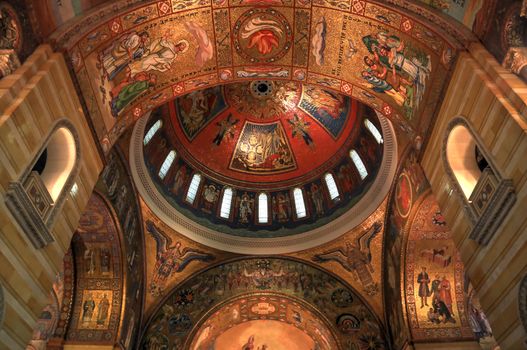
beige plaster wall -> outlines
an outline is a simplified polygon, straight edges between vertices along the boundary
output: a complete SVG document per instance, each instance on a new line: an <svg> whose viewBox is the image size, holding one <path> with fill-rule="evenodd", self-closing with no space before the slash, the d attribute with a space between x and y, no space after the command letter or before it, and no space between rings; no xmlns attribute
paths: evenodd
<svg viewBox="0 0 527 350"><path fill-rule="evenodd" d="M527 271L527 122L526 113L527 85L516 76L503 69L493 57L479 44L474 44L468 53L464 53L459 57L455 71L423 158L422 165L442 210L453 233L454 240L460 253L469 277L480 299L483 308L491 324L496 338L502 349L524 349L523 342L527 337L520 321L518 310L518 289L520 280ZM482 140L494 163L505 178L512 179L518 200L488 246L482 246L468 238L471 228L470 222L461 205L462 201L456 192L452 193L450 182L441 159L441 155L447 124L456 116L463 116L470 122Z"/></svg>
<svg viewBox="0 0 527 350"><path fill-rule="evenodd" d="M54 53L49 46L41 46L34 53L16 72L0 81L0 282L3 287L6 304L6 310L4 323L0 330L0 349L24 349L32 335L32 329L42 309L48 303L48 296L56 275L62 268L62 260L82 212L88 200L103 165L87 123L62 54ZM78 193L75 197L69 193L61 211L55 221L52 233L55 241L42 249L35 249L20 228L5 205L5 194L10 182L17 180L37 154L39 148L57 120L65 117L73 123L79 133L81 158L80 171L74 180L78 186Z"/></svg>

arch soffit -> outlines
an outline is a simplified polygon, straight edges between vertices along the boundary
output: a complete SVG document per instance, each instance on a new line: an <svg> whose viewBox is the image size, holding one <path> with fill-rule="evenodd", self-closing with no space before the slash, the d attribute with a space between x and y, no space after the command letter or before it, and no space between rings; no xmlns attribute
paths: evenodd
<svg viewBox="0 0 527 350"><path fill-rule="evenodd" d="M350 285L339 276L331 271L323 268L319 265L306 260L287 256L276 257L276 256L255 256L251 257L238 257L229 259L210 265L198 272L188 276L161 297L159 297L157 301L144 316L145 323L141 330L139 340L143 343L148 337L148 333L150 328L163 312L164 307L175 300L174 296L182 294L180 292L188 292L190 287L202 285L196 281L201 279L208 274L213 277L218 275L213 271L219 270L222 271L228 266L253 262L253 268L257 269L257 262L266 261L274 261L279 263L283 267L289 263L302 268L312 270L324 275L333 280L341 287L348 290L359 304L364 307L372 321L377 323L380 337L384 339L386 335L385 324L360 292ZM285 290L267 289L253 286L239 294L228 295L225 293L216 298L210 297L215 303L209 307L201 307L201 314L199 318L199 322L187 331L194 331L198 329L214 311L233 300L243 297L249 297L261 293L270 293L283 294L288 297L301 301L311 309L322 315L331 323L333 320L325 312L325 308L318 307L312 300L306 300L302 297L295 296L295 294ZM339 306L340 311L337 316L346 315L345 306ZM271 270L276 267L271 263L270 268L271 272L279 272ZM209 293L215 293L215 289L209 289ZM332 295L329 291L326 293L320 295ZM186 337L193 334L188 333ZM298 293L302 293L301 288ZM334 290L342 289L338 288Z"/></svg>
<svg viewBox="0 0 527 350"><path fill-rule="evenodd" d="M58 30L51 38L57 49L66 51L85 99L97 103L86 103L95 125L103 124L105 128L98 128L98 139L109 149L126 128L145 113L172 98L196 89L242 80L262 78L271 79L289 79L317 85L353 96L401 124L407 130L424 135L428 119L433 115L445 82L441 77L447 76L458 50L465 48L475 38L461 24L429 9L406 1L394 0L388 2L355 0L345 10L333 8L329 3L314 7L308 3L304 6L282 5L275 7L278 18L285 20L284 28L278 29L288 32L289 39L300 38L300 45L289 41L281 56L271 57L272 61L264 62L259 58L244 58L243 47L231 45L224 46L220 34L229 31L232 39L236 34L235 22L241 22L249 9L242 1L239 7L230 6L222 1L200 7L185 7L181 9L171 6L169 1L141 3L137 1L123 1L94 10ZM105 60L113 44L132 32L148 31L151 41L160 39L170 29L176 34L171 40L178 43L186 42L187 47L167 65L169 71L143 70L151 79L141 78L142 90L136 96L124 101L119 94L124 82L100 68L105 64L97 59ZM367 41L378 40L384 31L397 45L397 59L406 59L414 68L404 67L401 74L415 80L411 91L377 86L380 82L362 75L369 68L362 60L373 52ZM351 34L344 40L332 40L347 32L351 25L361 27L360 34ZM315 57L317 34L324 44L326 56ZM225 23L213 18L227 13L228 8L234 9L230 19L225 16ZM306 16L308 24L303 27L296 18L300 14ZM274 65L273 69L261 71L262 63ZM128 90L133 83L135 88L139 88L139 80L124 85ZM428 103L419 103L425 98Z"/></svg>

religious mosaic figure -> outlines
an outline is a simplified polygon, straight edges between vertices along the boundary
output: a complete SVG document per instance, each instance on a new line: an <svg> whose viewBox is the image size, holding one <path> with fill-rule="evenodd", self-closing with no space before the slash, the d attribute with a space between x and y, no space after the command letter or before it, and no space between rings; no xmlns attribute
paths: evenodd
<svg viewBox="0 0 527 350"><path fill-rule="evenodd" d="M239 198L239 222L242 223L249 223L249 222L252 217L253 210L252 208L254 201L249 196L246 192Z"/></svg>
<svg viewBox="0 0 527 350"><path fill-rule="evenodd" d="M199 250L186 247L181 250L181 243L177 242L172 246L172 239L164 232L156 227L152 221L146 221L147 231L156 242L156 262L154 268L154 273L150 285L150 292L153 296L162 294L166 280L175 272L182 272L188 264L194 260L203 261L209 261L214 259L214 256L206 253Z"/></svg>
<svg viewBox="0 0 527 350"><path fill-rule="evenodd" d="M428 306L427 299L430 295L430 291L429 287L430 279L425 267L422 267L422 272L418 274L417 281L419 285L418 294L421 300L421 307L422 309L425 305Z"/></svg>
<svg viewBox="0 0 527 350"><path fill-rule="evenodd" d="M362 284L368 294L373 295L377 294L378 288L377 283L374 282L371 274L373 270L371 263L372 258L370 248L371 242L381 230L382 226L381 222L375 222L370 228L366 230L354 241L346 243L346 247L341 247L328 251L324 253L315 255L312 260L316 262L324 262L333 261L338 263L349 272L353 272L355 276Z"/></svg>
<svg viewBox="0 0 527 350"><path fill-rule="evenodd" d="M86 299L83 304L83 309L82 322L90 322L93 316L93 315L95 308L95 302L92 297L91 293L87 293L87 295Z"/></svg>
<svg viewBox="0 0 527 350"><path fill-rule="evenodd" d="M395 35L391 35L385 31L379 31L377 34L365 36L361 39L371 55L372 56L365 56L364 61L366 68L361 74L363 78L371 85L373 90L380 93L388 93L399 104L405 107L409 115L418 106L424 95L427 80L431 72L431 61L430 56L419 50L411 48L401 39Z"/></svg>
<svg viewBox="0 0 527 350"><path fill-rule="evenodd" d="M307 122L302 119L295 113L293 117L287 120L291 126L292 130L292 136L294 139L297 135L302 137L306 145L310 147L314 147L314 142L308 131L309 127L311 123Z"/></svg>
<svg viewBox="0 0 527 350"><path fill-rule="evenodd" d="M229 138L234 138L234 133L236 126L235 126L239 121L239 119L231 120L232 114L229 114L227 118L215 124L218 126L218 130L216 135L212 142L218 146L220 145L222 141L226 136Z"/></svg>
<svg viewBox="0 0 527 350"><path fill-rule="evenodd" d="M103 325L108 317L109 313L110 302L109 301L106 295L106 293L104 293L102 298L99 302L98 306L97 319L97 325Z"/></svg>
<svg viewBox="0 0 527 350"><path fill-rule="evenodd" d="M315 183L312 183L310 187L310 192L311 198L313 202L317 216L324 216L323 197L320 187Z"/></svg>
<svg viewBox="0 0 527 350"><path fill-rule="evenodd" d="M219 190L216 189L215 185L211 184L207 186L206 186L203 191L203 206L202 210L211 213L213 208L214 203L218 200L219 194Z"/></svg>

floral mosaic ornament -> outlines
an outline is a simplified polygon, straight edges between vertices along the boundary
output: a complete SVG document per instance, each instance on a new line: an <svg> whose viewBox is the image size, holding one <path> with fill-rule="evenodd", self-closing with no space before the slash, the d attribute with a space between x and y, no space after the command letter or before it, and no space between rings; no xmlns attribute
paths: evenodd
<svg viewBox="0 0 527 350"><path fill-rule="evenodd" d="M252 8L240 16L234 27L233 33L235 50L239 55L253 63L271 63L283 58L293 45L292 29L286 18L279 12L271 8Z"/></svg>

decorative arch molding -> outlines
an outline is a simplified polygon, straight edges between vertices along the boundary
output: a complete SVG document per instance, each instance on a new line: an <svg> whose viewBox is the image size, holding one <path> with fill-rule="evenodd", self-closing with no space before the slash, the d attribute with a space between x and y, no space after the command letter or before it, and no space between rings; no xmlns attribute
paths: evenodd
<svg viewBox="0 0 527 350"><path fill-rule="evenodd" d="M196 331L206 320L211 310L240 297L257 296L268 293L277 293L292 298L301 299L311 308L324 316L328 325L332 327L338 339L340 349L353 348L361 343L364 347L371 341L381 346L387 346L384 327L362 296L339 278L317 266L297 259L272 257L251 257L235 259L212 266L188 278L177 286L161 300L148 320L143 331L141 341L141 349L148 349L150 342L166 342L167 348L186 348ZM349 319L359 320L358 324L350 325Z"/></svg>
<svg viewBox="0 0 527 350"><path fill-rule="evenodd" d="M237 81L249 81L254 79L287 80L309 83L357 98L388 117L411 135L416 134L425 135L459 51L466 49L475 38L470 32L454 19L410 1L353 0L341 6L327 0L312 6L296 6L292 0L272 4L269 11L288 19L287 41L275 56L247 58L236 38L240 32L233 23L243 22L251 2L243 0L233 4L225 1L185 4L175 1L123 1L94 9L83 16L72 20L50 37L56 49L65 52L78 84L78 94L82 96L93 123L104 127L97 127L97 137L106 153L124 131L140 117L170 99L199 89ZM160 35L168 30L168 22L175 33L170 40L187 46L174 54L175 58L160 70L149 68L139 73L134 67L133 74L123 79L125 68L112 66L111 48L121 45L127 37L144 35L144 43L160 40ZM413 82L407 86L423 86L410 97L399 91L377 89L383 83L367 74L369 67L362 59L365 55L373 54L371 43L388 34L403 45L398 45L399 58L415 66L402 74ZM340 25L327 27L328 34L323 46L327 52L325 64L321 58L308 60L313 43L318 40L314 33L318 20L326 29L325 17ZM191 32L199 29L206 42L200 45ZM345 60L328 52L346 52L350 48ZM342 40L329 40L342 34L350 37ZM137 91L125 98L132 84ZM267 67L257 63L268 59L271 64ZM135 68L140 61L139 55L133 61ZM347 30L352 26L358 26L356 31ZM200 51L198 57L188 53ZM296 35L300 40L290 40Z"/></svg>
<svg viewBox="0 0 527 350"><path fill-rule="evenodd" d="M0 284L0 331L3 327L3 326L5 315L5 301L3 287L1 283Z"/></svg>
<svg viewBox="0 0 527 350"><path fill-rule="evenodd" d="M444 134L441 150L441 156L444 169L450 181L450 186L462 203L462 206L472 224L472 228L469 237L480 244L485 245L492 239L495 233L516 201L516 196L512 180L504 178L494 161L491 154L487 149L482 139L470 122L462 116L454 117L448 124ZM474 147L477 147L489 165L482 170L473 189L468 197L461 186L448 158L448 153L450 137L455 129L459 127L464 127L470 134L474 142Z"/></svg>
<svg viewBox="0 0 527 350"><path fill-rule="evenodd" d="M525 331L527 334L527 273L523 278L520 283L518 297L518 309L520 317L520 319L523 325ZM524 342L526 346L527 344L527 338Z"/></svg>
<svg viewBox="0 0 527 350"><path fill-rule="evenodd" d="M57 121L53 126L33 158L17 181L11 182L7 191L6 205L22 228L35 248L41 248L54 241L51 231L56 218L62 207L80 169L80 161L82 154L79 136L75 126L68 120L64 118ZM51 144L54 152L59 152L64 146L70 153L74 151L74 155L69 154L66 161L61 160L58 156L54 159L58 162L57 167L67 167L62 171L69 170L66 179L61 180L62 185L58 194L51 194L45 179L33 169L39 158ZM61 176L66 175L61 172Z"/></svg>

